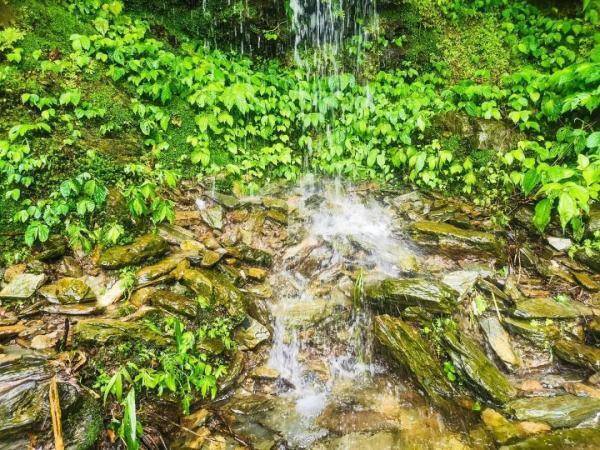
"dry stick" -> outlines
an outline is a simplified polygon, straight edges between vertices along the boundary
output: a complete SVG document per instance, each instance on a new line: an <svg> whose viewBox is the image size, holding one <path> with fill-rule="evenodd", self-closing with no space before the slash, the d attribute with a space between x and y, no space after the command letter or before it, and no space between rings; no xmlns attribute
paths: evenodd
<svg viewBox="0 0 600 450"><path fill-rule="evenodd" d="M55 375L50 381L49 390L49 400L53 431L56 450L64 450L64 446L62 433L61 414L60 402L59 398L57 380Z"/></svg>

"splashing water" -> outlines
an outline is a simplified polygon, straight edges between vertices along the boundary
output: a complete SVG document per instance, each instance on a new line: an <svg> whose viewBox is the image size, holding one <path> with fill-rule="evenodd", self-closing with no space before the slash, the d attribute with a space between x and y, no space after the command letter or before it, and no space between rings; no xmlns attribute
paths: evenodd
<svg viewBox="0 0 600 450"><path fill-rule="evenodd" d="M273 340L268 365L277 370L285 383L279 395L292 401L301 420L295 426L291 442L301 447L308 446L326 433L315 424L315 420L327 406L331 394L349 381L358 390L369 385L372 376L382 370L372 362L370 330L371 317L368 311L352 298L362 278L359 274L356 283L348 276L348 272L366 269L388 275L397 275L402 269L401 261L413 255L406 243L393 233L393 215L388 209L372 199L366 199L347 189L338 182L322 186L316 185L309 179L299 189L300 235L305 236L301 242L289 250L279 264L271 281L279 294L272 310L275 321ZM337 309L351 311L340 319Z"/></svg>

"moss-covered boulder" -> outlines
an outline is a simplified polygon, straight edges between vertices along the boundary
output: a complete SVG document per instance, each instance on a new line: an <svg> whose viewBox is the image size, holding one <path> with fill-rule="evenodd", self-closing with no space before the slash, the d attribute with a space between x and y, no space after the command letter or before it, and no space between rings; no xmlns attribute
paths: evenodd
<svg viewBox="0 0 600 450"><path fill-rule="evenodd" d="M450 252L467 253L484 253L499 257L504 255L506 244L505 240L491 233L463 229L447 223L428 221L421 221L412 224L411 230L416 242L424 244L437 245L443 250Z"/></svg>
<svg viewBox="0 0 600 450"><path fill-rule="evenodd" d="M497 404L504 404L514 397L515 397L517 392L506 377L487 357L479 345L473 340L463 333L452 330L446 330L444 337L445 347L452 360L453 364L460 373L462 377L471 387L475 391L485 399Z"/></svg>
<svg viewBox="0 0 600 450"><path fill-rule="evenodd" d="M179 263L186 258L186 254L182 253L177 253L163 259L155 264L141 268L137 271L136 276L138 285L143 285L163 276L175 269Z"/></svg>
<svg viewBox="0 0 600 450"><path fill-rule="evenodd" d="M93 346L105 344L110 342L117 343L134 340L143 342L154 345L163 345L167 343L167 339L141 322L126 322L118 319L96 318L79 321L73 328L74 339L76 343L83 345L88 345Z"/></svg>
<svg viewBox="0 0 600 450"><path fill-rule="evenodd" d="M458 293L446 285L437 281L423 278L414 278L412 279L387 279L368 285L365 290L365 299L375 311L383 313L398 314L407 307L416 306L421 307L427 311L435 313L450 314L456 306L456 301L458 297Z"/></svg>
<svg viewBox="0 0 600 450"><path fill-rule="evenodd" d="M99 264L102 268L109 269L116 269L131 265L135 265L140 263L147 259L165 254L169 249L167 241L158 235L148 234L137 238L132 244L124 246L116 246L108 249L102 253L99 260Z"/></svg>
<svg viewBox="0 0 600 450"><path fill-rule="evenodd" d="M95 295L89 286L82 279L66 277L55 282L55 283L44 286L39 291L42 296L52 303L59 304L74 304L94 301L96 299Z"/></svg>
<svg viewBox="0 0 600 450"><path fill-rule="evenodd" d="M199 303L195 300L193 300L183 295L177 294L167 290L155 290L150 295L147 301L150 305L163 309L176 315L184 316L189 318L193 318L197 316L199 311Z"/></svg>
<svg viewBox="0 0 600 450"><path fill-rule="evenodd" d="M542 397L524 398L512 401L506 405L506 409L519 420L523 420L541 422L547 423L554 428L574 427L585 421L589 420L597 416L600 411L600 399L585 397L579 397L572 395L564 395L555 397Z"/></svg>
<svg viewBox="0 0 600 450"><path fill-rule="evenodd" d="M568 363L589 369L593 371L600 371L600 348L589 346L579 342L565 339L560 339L552 347L555 355L562 360Z"/></svg>
<svg viewBox="0 0 600 450"><path fill-rule="evenodd" d="M544 435L533 437L515 444L501 447L501 450L566 450L570 449L575 450L595 450L600 448L600 429L596 428L575 428L573 429L559 430Z"/></svg>
<svg viewBox="0 0 600 450"><path fill-rule="evenodd" d="M186 268L182 270L175 269L176 276L187 286L197 294L226 307L229 313L235 315L242 313L245 309L244 304L244 297L240 290L222 273L215 270Z"/></svg>
<svg viewBox="0 0 600 450"><path fill-rule="evenodd" d="M432 356L433 352L427 341L412 326L400 319L385 315L375 316L374 323L374 331L378 341L385 351L402 369L407 371L410 375L427 394L434 404L445 408L449 407L448 399L455 394L454 388L443 372L441 362Z"/></svg>

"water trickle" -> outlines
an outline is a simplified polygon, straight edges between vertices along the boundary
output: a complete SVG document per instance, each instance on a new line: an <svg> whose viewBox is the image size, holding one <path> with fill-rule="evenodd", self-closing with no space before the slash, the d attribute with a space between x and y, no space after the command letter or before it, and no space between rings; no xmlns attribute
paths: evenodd
<svg viewBox="0 0 600 450"><path fill-rule="evenodd" d="M372 199L366 199L337 181L329 184L316 184L309 178L298 190L300 219L294 232L303 237L302 241L288 250L271 280L279 295L272 309L275 320L273 342L268 365L277 370L284 381L278 395L292 402L299 418L288 438L292 444L303 447L327 434L315 421L330 403L330 397L338 390L350 382L354 394L370 384L373 376L383 370L373 363L371 355L371 314L361 305L362 269L389 275L399 274L404 261L414 255L404 240L393 232L393 216L386 207Z"/></svg>

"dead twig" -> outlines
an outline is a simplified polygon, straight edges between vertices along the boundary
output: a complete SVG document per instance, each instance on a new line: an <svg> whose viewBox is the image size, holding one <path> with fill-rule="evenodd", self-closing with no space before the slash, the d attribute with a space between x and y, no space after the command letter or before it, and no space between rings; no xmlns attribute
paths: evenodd
<svg viewBox="0 0 600 450"><path fill-rule="evenodd" d="M55 448L57 450L64 450L64 445L62 432L61 413L60 402L58 390L58 386L56 376L55 376L50 380L49 387L49 401L53 432L54 436Z"/></svg>

